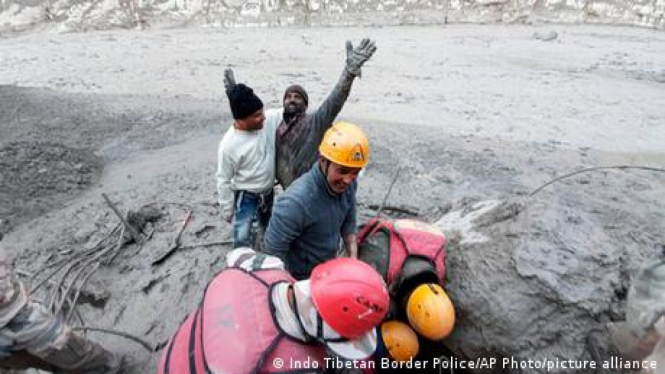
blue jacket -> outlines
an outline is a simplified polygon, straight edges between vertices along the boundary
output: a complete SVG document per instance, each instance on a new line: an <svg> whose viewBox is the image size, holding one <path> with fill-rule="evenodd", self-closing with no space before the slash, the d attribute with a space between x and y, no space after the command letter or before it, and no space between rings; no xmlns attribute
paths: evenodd
<svg viewBox="0 0 665 374"><path fill-rule="evenodd" d="M293 277L299 280L308 278L313 268L320 263L334 258L341 244L343 235L356 232L356 199L357 181L353 183L343 194L336 194L329 191L326 180L317 161L310 170L299 178L276 200L265 236L265 253L282 258Z"/></svg>

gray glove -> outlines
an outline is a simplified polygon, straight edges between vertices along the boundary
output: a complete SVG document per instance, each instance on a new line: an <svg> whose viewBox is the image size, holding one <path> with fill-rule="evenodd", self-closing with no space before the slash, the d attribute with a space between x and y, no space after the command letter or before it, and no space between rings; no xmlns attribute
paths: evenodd
<svg viewBox="0 0 665 374"><path fill-rule="evenodd" d="M361 68L364 63L369 60L376 50L375 43L368 38L364 38L357 47L353 48L351 41L346 41L346 68L349 73L355 76L361 77Z"/></svg>
<svg viewBox="0 0 665 374"><path fill-rule="evenodd" d="M234 76L233 70L229 68L224 71L224 84L227 95L236 84Z"/></svg>

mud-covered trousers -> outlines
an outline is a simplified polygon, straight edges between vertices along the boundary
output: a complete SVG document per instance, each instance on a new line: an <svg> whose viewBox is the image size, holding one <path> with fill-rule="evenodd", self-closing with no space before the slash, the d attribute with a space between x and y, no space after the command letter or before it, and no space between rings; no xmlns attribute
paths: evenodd
<svg viewBox="0 0 665 374"><path fill-rule="evenodd" d="M120 360L110 352L93 342L72 333L69 327L64 324L61 318L56 317L42 305L33 301L28 301L18 314L4 326L0 327L0 368L13 369L37 368L58 373L68 373L85 374L118 373L120 365Z"/></svg>

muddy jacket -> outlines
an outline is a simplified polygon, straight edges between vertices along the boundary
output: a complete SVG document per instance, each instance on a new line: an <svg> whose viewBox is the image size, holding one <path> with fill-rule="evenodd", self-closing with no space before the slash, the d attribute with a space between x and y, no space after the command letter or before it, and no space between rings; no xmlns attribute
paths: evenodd
<svg viewBox="0 0 665 374"><path fill-rule="evenodd" d="M14 318L27 302L27 295L21 283L17 280L12 271L9 261L0 253L0 328L6 325Z"/></svg>
<svg viewBox="0 0 665 374"><path fill-rule="evenodd" d="M318 156L318 147L326 130L331 127L334 120L341 110L349 95L355 76L347 72L345 68L338 82L326 99L314 113L305 113L295 117L287 124L283 119L278 128L276 144L277 154L277 165L276 176L278 181L285 190L293 181L308 171Z"/></svg>

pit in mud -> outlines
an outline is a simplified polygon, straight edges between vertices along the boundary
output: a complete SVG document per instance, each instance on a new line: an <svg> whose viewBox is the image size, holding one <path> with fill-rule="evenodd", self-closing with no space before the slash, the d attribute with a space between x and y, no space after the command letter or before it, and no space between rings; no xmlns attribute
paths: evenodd
<svg viewBox="0 0 665 374"><path fill-rule="evenodd" d="M6 233L12 227L21 222L35 217L55 207L72 198L95 183L99 178L103 169L103 160L88 150L71 148L57 143L39 142L15 142L4 145L0 150L0 226L0 234Z"/></svg>

